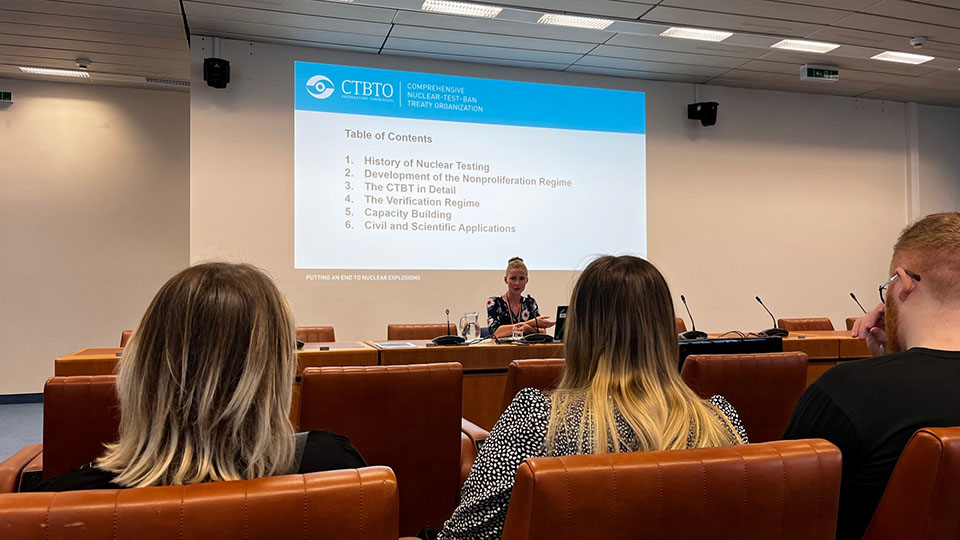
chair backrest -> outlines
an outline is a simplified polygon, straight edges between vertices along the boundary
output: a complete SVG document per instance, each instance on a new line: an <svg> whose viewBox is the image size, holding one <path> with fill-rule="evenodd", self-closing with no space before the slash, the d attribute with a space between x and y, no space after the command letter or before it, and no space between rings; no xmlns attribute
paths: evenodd
<svg viewBox="0 0 960 540"><path fill-rule="evenodd" d="M304 342L336 342L334 326L306 326L304 327L297 327L297 339Z"/></svg>
<svg viewBox="0 0 960 540"><path fill-rule="evenodd" d="M858 320L858 317L849 317L845 319L846 329L848 330L852 330L853 328L854 323Z"/></svg>
<svg viewBox="0 0 960 540"><path fill-rule="evenodd" d="M790 318L777 320L777 327L789 331L830 331L835 329L830 319L826 317L814 317L812 318Z"/></svg>
<svg viewBox="0 0 960 540"><path fill-rule="evenodd" d="M737 410L751 443L781 439L797 402L805 389L808 363L807 354L802 352L777 353L716 355L691 355L686 359L681 372L682 379L702 397L707 398L719 394L726 398Z"/></svg>
<svg viewBox="0 0 960 540"><path fill-rule="evenodd" d="M504 528L503 540L553 540L559 538L601 538L611 540L645 538L740 540L832 540L835 534L841 470L840 450L826 441L814 439L702 449L571 456L527 459L518 469Z"/></svg>
<svg viewBox="0 0 960 540"><path fill-rule="evenodd" d="M125 347L125 346L129 340L132 335L133 331L131 330L123 330L121 334L120 342L119 346L121 347Z"/></svg>
<svg viewBox="0 0 960 540"><path fill-rule="evenodd" d="M953 540L960 537L960 431L960 427L945 428L927 428L919 430L914 434L902 452L863 540Z"/></svg>
<svg viewBox="0 0 960 540"><path fill-rule="evenodd" d="M687 331L684 320L680 317L676 317L676 332L679 334Z"/></svg>
<svg viewBox="0 0 960 540"><path fill-rule="evenodd" d="M505 388L502 400L500 413L503 413L520 390L530 387L545 391L553 390L558 386L563 370L564 362L562 358L515 360L509 364Z"/></svg>
<svg viewBox="0 0 960 540"><path fill-rule="evenodd" d="M88 463L102 455L104 450L103 444L117 441L120 416L120 411L115 388L115 375L54 377L47 380L44 389L43 416L43 478L47 479L64 473Z"/></svg>
<svg viewBox="0 0 960 540"><path fill-rule="evenodd" d="M387 340L407 340L430 339L450 333L457 334L457 326L455 322L449 325L445 324L388 324L387 331Z"/></svg>
<svg viewBox="0 0 960 540"><path fill-rule="evenodd" d="M398 513L397 482L387 467L369 467L242 481L131 489L0 495L0 537L22 540L72 539L81 540L117 539L134 540L173 538L192 540L301 538L394 540L398 538L397 519Z"/></svg>
<svg viewBox="0 0 960 540"><path fill-rule="evenodd" d="M459 363L384 366L307 368L302 375L300 418L300 430L324 429L347 436L370 465L385 465L394 469L400 488L400 534L410 537L428 524L439 529L452 513L458 500L460 475L462 368Z"/></svg>

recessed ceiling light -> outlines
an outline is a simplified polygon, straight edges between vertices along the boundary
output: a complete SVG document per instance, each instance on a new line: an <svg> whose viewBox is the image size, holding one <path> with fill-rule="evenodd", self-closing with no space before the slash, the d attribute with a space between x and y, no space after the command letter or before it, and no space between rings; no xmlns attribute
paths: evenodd
<svg viewBox="0 0 960 540"><path fill-rule="evenodd" d="M546 24L567 26L602 30L613 24L614 20L585 17L555 14L544 14L537 22L542 24Z"/></svg>
<svg viewBox="0 0 960 540"><path fill-rule="evenodd" d="M823 54L831 51L839 47L839 44L801 40L794 40L786 39L772 45L770 47L781 49L795 51L807 52Z"/></svg>
<svg viewBox="0 0 960 540"><path fill-rule="evenodd" d="M20 67L20 71L31 74L44 75L61 76L81 78L89 78L90 76L88 72L84 71L48 68L26 67Z"/></svg>
<svg viewBox="0 0 960 540"><path fill-rule="evenodd" d="M660 36L687 39L716 42L720 42L732 36L734 33L721 31L694 28L682 27L671 27L660 34Z"/></svg>
<svg viewBox="0 0 960 540"><path fill-rule="evenodd" d="M501 13L502 8L494 6L461 2L442 0L425 0L421 8L421 10L476 17L495 18Z"/></svg>
<svg viewBox="0 0 960 540"><path fill-rule="evenodd" d="M871 59L900 63L911 64L915 65L924 63L935 59L935 57L909 53L887 51L871 57Z"/></svg>

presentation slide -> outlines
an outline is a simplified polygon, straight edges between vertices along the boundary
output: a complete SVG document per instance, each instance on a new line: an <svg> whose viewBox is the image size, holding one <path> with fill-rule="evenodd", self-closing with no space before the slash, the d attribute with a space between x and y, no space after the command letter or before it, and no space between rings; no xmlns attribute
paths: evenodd
<svg viewBox="0 0 960 540"><path fill-rule="evenodd" d="M646 255L645 96L639 92L463 77L313 63L295 62L295 269L436 270L503 270L507 256L520 255L539 270L575 270L591 255L608 253Z"/></svg>

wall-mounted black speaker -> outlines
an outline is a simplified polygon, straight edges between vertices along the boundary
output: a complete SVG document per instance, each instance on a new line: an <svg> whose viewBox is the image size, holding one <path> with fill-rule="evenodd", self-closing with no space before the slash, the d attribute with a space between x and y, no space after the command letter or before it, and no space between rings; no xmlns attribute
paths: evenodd
<svg viewBox="0 0 960 540"><path fill-rule="evenodd" d="M698 103L693 103L688 105L687 108L688 119L693 120L699 120L703 126L712 126L716 124L717 118L717 112L719 103L715 102L702 102Z"/></svg>
<svg viewBox="0 0 960 540"><path fill-rule="evenodd" d="M210 87L224 89L230 81L230 65L229 61L219 58L205 58L203 68L203 78Z"/></svg>

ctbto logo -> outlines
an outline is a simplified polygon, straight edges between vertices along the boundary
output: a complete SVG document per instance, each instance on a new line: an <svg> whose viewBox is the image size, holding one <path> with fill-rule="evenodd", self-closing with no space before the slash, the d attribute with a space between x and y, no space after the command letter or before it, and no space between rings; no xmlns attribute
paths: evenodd
<svg viewBox="0 0 960 540"><path fill-rule="evenodd" d="M333 82L325 76L321 75L313 75L306 83L307 91L312 97L319 99L325 99L331 96L335 90Z"/></svg>

